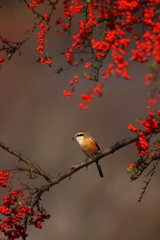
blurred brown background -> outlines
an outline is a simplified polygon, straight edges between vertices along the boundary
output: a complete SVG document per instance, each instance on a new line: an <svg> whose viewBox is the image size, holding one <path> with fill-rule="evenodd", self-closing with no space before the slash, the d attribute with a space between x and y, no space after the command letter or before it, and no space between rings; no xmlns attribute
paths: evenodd
<svg viewBox="0 0 160 240"><path fill-rule="evenodd" d="M66 170L75 163L82 161L85 157L76 142L71 140L76 131L82 129L89 131L104 150L124 138L134 135L127 128L129 123L135 124L134 119L147 116L147 89L144 84L144 75L146 71L146 66L142 64L132 63L130 69L131 81L113 77L107 81L103 89L104 95L100 98L95 98L88 111L82 111L77 107L80 102L80 93L85 93L95 84L82 78L77 85L73 97L69 100L62 95L62 89L69 89L68 82L72 80L73 72L69 71L56 75L55 71L66 63L64 57L53 58L53 67L42 66L34 61L40 56L36 50L38 44L36 31L22 48L22 54L20 58L17 53L9 63L2 70L0 74L1 85L0 96L0 140L29 158L40 166L48 173L53 176ZM106 157L100 161L105 176L102 180L98 174L95 163L89 167L89 172L84 169L72 176L71 180L66 179L44 194L41 202L43 206L51 215L51 219L44 222L41 231L33 226L28 228L29 240L55 239L60 240L118 240L138 240L142 239L149 240L160 240L159 179L158 168L140 205L137 201L144 185L142 177L131 184L125 171L129 164L136 160L137 151L134 143ZM12 41L18 41L24 38L23 34L27 28L31 29L35 17L22 1L0 1L4 7L0 9L1 13L0 35ZM57 29L49 32L49 53L53 55L66 50L71 42L67 35L58 38L55 33ZM16 158L0 149L0 168L11 168L19 164ZM62 10L60 7L53 19L58 19ZM46 184L44 180L39 178L35 184ZM82 75L80 67L77 74ZM73 31L78 31L75 24ZM29 179L25 181L34 185ZM5 190L1 189L1 197Z"/></svg>

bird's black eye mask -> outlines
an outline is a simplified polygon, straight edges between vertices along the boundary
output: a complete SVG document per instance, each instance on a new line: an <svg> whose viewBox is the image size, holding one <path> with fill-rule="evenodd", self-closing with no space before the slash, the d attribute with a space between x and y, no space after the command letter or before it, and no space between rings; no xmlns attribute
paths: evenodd
<svg viewBox="0 0 160 240"><path fill-rule="evenodd" d="M79 133L75 136L77 137L84 136L84 134L83 133Z"/></svg>

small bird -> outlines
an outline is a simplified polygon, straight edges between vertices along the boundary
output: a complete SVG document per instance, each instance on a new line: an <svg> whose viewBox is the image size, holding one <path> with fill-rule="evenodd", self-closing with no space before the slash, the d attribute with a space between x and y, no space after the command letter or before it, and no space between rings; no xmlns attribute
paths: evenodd
<svg viewBox="0 0 160 240"><path fill-rule="evenodd" d="M77 142L78 142L80 146L82 151L84 152L87 157L93 157L100 153L101 151L99 146L92 136L87 132L83 130L81 130L76 133L72 139L73 140L77 140ZM98 161L96 161L96 163L99 173L100 177L104 177L101 167L102 166L100 166Z"/></svg>

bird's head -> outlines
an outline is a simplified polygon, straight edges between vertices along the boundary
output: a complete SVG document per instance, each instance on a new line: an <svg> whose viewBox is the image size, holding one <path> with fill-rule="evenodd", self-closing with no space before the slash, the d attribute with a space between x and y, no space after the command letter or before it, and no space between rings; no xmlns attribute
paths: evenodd
<svg viewBox="0 0 160 240"><path fill-rule="evenodd" d="M89 138L92 136L87 132L83 130L81 130L77 132L72 139L73 140L77 140L80 145L84 140L84 139Z"/></svg>

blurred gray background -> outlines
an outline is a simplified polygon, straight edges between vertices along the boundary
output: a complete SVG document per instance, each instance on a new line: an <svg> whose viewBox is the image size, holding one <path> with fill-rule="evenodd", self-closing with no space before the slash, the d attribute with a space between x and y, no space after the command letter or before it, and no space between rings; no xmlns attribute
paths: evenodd
<svg viewBox="0 0 160 240"><path fill-rule="evenodd" d="M89 106L89 111L83 111L78 108L81 93L85 93L96 84L82 78L77 85L72 98L68 100L62 95L62 90L70 88L68 84L74 74L72 70L56 75L55 71L61 66L65 66L66 62L63 56L53 59L53 67L42 66L34 61L40 56L36 49L37 45L37 30L21 49L22 53L20 58L16 52L13 58L2 70L0 74L1 85L0 96L0 140L32 160L53 177L66 170L74 164L86 159L76 142L71 140L76 131L83 129L89 131L97 141L102 150L125 138L134 135L127 128L129 123L137 124L134 119L147 116L147 89L144 83L144 76L146 72L146 65L136 63L132 63L129 71L132 77L130 81L125 80L114 76L107 81L103 89L104 95L99 98L95 98ZM160 240L160 219L159 201L160 201L158 168L140 204L137 201L144 186L144 176L136 181L131 183L126 172L128 165L137 159L135 144L132 144L104 158L100 162L105 176L102 180L98 174L96 164L90 165L88 171L83 169L68 179L53 187L43 195L41 203L47 212L51 214L51 219L44 222L41 230L32 226L28 228L29 240L55 239L60 240L118 240L138 240L142 239L149 240ZM25 29L31 29L35 21L33 13L27 9L26 5L22 2L9 0L0 2L4 7L0 9L0 35L12 41L18 41L24 38ZM66 50L69 46L71 41L66 34L59 38L55 33L57 29L55 28L49 32L48 44L49 54L54 55ZM15 157L0 149L0 168L11 168L19 164ZM55 20L59 17L63 8L59 7L52 22L54 27ZM40 177L35 183L41 185L47 183ZM27 179L25 183L34 186L35 182ZM82 68L80 67L77 73L82 76ZM73 34L79 30L73 25ZM2 188L0 196L5 196ZM43 10L46 14L48 8ZM23 173L19 178L23 179ZM0 237L4 236L0 232Z"/></svg>

